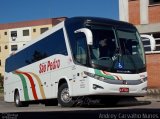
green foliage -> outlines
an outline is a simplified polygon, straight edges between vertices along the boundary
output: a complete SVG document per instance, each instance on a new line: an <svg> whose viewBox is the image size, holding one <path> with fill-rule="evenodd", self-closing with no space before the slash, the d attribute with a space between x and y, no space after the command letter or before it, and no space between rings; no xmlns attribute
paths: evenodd
<svg viewBox="0 0 160 119"><path fill-rule="evenodd" d="M0 73L0 87L3 87L4 75L3 77Z"/></svg>
<svg viewBox="0 0 160 119"><path fill-rule="evenodd" d="M4 94L3 93L3 89L4 88L0 87L0 94ZM1 98L1 95L0 96Z"/></svg>

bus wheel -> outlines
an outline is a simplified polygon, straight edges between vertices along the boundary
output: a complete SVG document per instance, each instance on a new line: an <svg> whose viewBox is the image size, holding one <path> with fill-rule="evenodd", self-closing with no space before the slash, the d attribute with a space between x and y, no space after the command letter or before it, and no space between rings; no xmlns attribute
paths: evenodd
<svg viewBox="0 0 160 119"><path fill-rule="evenodd" d="M18 91L16 91L14 97L14 102L17 108L18 107L27 107L28 105L28 103L20 101L20 96Z"/></svg>
<svg viewBox="0 0 160 119"><path fill-rule="evenodd" d="M71 96L70 98L69 91L67 83L65 83L63 84L59 87L58 94L58 102L61 106L66 107L72 107L74 104L73 98Z"/></svg>

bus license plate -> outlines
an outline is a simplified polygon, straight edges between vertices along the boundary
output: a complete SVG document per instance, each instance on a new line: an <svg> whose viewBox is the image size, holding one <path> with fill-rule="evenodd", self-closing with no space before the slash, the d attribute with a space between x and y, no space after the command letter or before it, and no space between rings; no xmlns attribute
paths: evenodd
<svg viewBox="0 0 160 119"><path fill-rule="evenodd" d="M129 92L129 88L119 88L119 91L122 92Z"/></svg>

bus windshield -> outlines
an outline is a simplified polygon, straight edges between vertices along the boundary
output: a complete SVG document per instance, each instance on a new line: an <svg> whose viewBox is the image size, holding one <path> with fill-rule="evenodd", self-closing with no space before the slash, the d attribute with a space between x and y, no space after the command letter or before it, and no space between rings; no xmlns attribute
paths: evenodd
<svg viewBox="0 0 160 119"><path fill-rule="evenodd" d="M116 72L121 73L139 73L145 70L145 59L143 46L140 38L138 33L135 29L131 30L132 29L116 28L108 26L93 25L88 28L92 31L93 35L93 44L94 45L90 46L91 59L91 63L93 67L100 69L104 69L108 71Z"/></svg>

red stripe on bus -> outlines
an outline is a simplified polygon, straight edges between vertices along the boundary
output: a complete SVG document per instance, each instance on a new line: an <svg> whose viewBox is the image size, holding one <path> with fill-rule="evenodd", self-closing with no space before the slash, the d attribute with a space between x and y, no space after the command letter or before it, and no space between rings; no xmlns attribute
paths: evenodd
<svg viewBox="0 0 160 119"><path fill-rule="evenodd" d="M34 99L37 100L38 100L38 97L36 91L34 82L32 78L29 74L24 72L16 71L16 73L23 74L27 76L30 82L33 94Z"/></svg>

